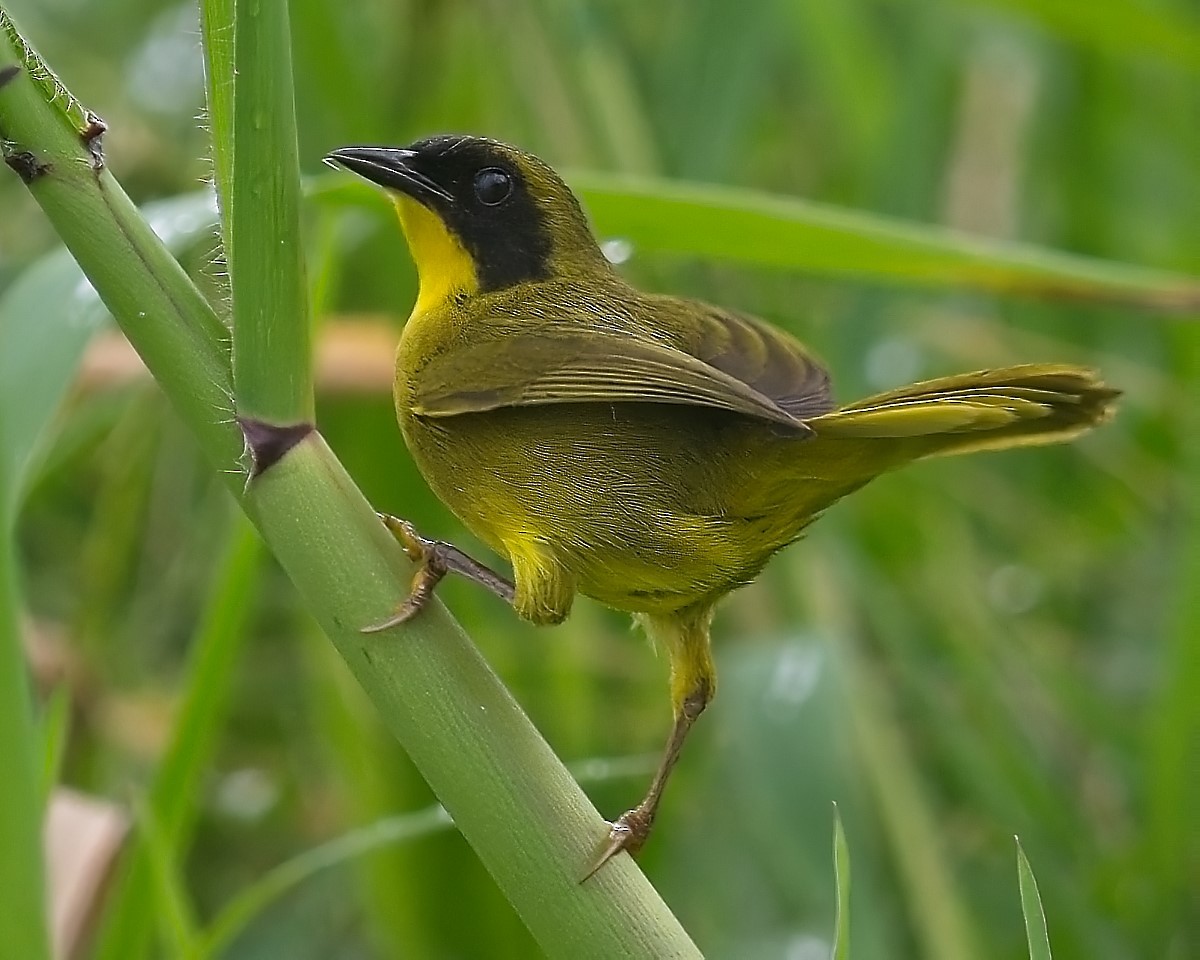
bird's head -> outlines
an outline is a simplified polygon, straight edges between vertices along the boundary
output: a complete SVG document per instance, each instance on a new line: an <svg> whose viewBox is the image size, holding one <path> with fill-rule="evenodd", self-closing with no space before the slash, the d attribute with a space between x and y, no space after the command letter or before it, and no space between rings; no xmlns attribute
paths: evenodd
<svg viewBox="0 0 1200 960"><path fill-rule="evenodd" d="M426 138L406 148L359 146L336 149L327 158L385 189L394 201L421 280L417 312L456 295L486 293L581 270L608 269L578 201L557 173L540 159L501 142L472 136L449 135Z"/></svg>

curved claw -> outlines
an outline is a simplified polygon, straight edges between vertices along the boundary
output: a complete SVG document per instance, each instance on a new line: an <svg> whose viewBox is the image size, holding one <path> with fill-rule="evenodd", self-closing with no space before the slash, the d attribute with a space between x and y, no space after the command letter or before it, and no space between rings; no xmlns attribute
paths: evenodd
<svg viewBox="0 0 1200 960"><path fill-rule="evenodd" d="M411 595L397 609L391 616L381 622L360 628L360 633L369 634L382 632L405 623L414 617L420 610L421 604L414 602Z"/></svg>
<svg viewBox="0 0 1200 960"><path fill-rule="evenodd" d="M361 629L363 633L376 633L404 623L416 616L432 598L435 587L447 573L455 573L478 583L509 604L513 602L515 590L511 582L469 556L451 544L421 537L410 522L385 513L376 514L399 543L410 560L418 566L409 595L387 620Z"/></svg>
<svg viewBox="0 0 1200 960"><path fill-rule="evenodd" d="M609 835L596 857L580 881L581 885L593 876L616 855L625 850L633 857L639 852L649 834L654 819L639 807L628 811L611 823Z"/></svg>
<svg viewBox="0 0 1200 960"><path fill-rule="evenodd" d="M447 571L446 566L432 550L417 560L420 564L414 576L409 596L401 603L390 617L379 623L362 628L361 633L376 633L404 623L416 616L425 606L433 596L434 590Z"/></svg>

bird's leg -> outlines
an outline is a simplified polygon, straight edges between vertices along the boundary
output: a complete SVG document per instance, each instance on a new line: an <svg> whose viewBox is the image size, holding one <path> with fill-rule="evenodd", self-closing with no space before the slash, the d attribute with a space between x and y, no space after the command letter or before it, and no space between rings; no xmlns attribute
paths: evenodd
<svg viewBox="0 0 1200 960"><path fill-rule="evenodd" d="M390 515L380 514L380 519L401 545L407 555L417 566L409 595L386 621L362 629L367 633L382 631L407 621L420 612L432 597L436 586L447 573L454 573L465 577L483 586L510 605L514 597L514 588L512 583L451 544L441 541L428 540L420 536L409 522Z"/></svg>
<svg viewBox="0 0 1200 960"><path fill-rule="evenodd" d="M716 676L709 645L708 625L711 618L711 608L676 618L647 618L647 626L652 636L667 646L671 661L671 688L674 713L674 722L662 759L644 798L637 806L625 812L611 824L609 835L584 877L585 882L623 849L633 855L639 851L650 834L666 785L690 730L715 694Z"/></svg>
<svg viewBox="0 0 1200 960"><path fill-rule="evenodd" d="M583 879L587 880L617 854L623 850L635 855L643 846L651 831L668 778L677 761L684 742L692 726L711 698L708 687L696 689L693 695L685 699L682 710L678 712L662 759L644 799L635 807L625 812L611 824L609 835Z"/></svg>

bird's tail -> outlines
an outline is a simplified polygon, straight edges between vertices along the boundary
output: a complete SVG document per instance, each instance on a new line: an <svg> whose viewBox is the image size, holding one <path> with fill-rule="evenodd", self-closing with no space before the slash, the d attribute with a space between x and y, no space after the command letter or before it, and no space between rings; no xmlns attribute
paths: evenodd
<svg viewBox="0 0 1200 960"><path fill-rule="evenodd" d="M894 438L901 460L1066 441L1111 417L1118 391L1104 385L1092 370L1066 365L1037 364L982 371L914 384L858 401L808 422L820 439Z"/></svg>

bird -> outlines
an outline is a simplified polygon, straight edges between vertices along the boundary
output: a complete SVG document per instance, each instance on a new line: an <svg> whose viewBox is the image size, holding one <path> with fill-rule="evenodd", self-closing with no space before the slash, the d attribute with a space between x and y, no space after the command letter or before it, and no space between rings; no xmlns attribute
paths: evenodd
<svg viewBox="0 0 1200 960"><path fill-rule="evenodd" d="M446 542L424 539L409 521L383 517L417 567L410 594L390 618L365 629L387 629L420 613L447 572L470 578L511 604L518 616L539 625L562 622L579 593L634 616L669 659L672 724L660 762L642 801L611 822L584 879L622 851L636 855L649 836L668 780L690 731L718 689L709 631L715 608L728 593L753 581L774 554L796 541L820 513L877 476L919 459L1069 440L1111 417L1118 394L1089 369L1064 363L1025 364L941 377L838 406L826 367L800 340L754 316L692 299L640 291L606 259L578 199L552 166L516 146L475 135L437 135L403 147L348 145L325 158L383 189L394 204L418 274L418 294L397 346L394 400L400 428L414 461L432 490L469 530L511 565L511 580Z"/></svg>

